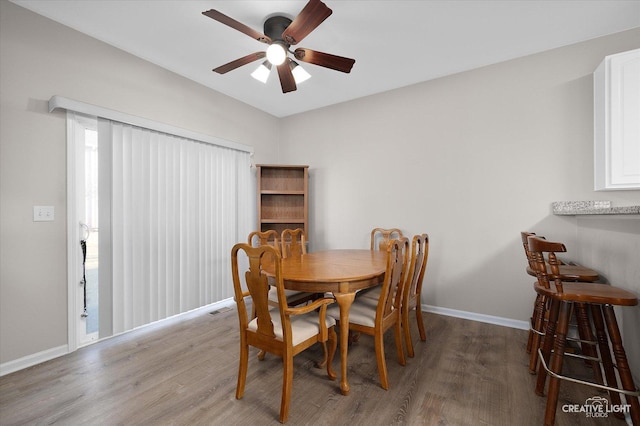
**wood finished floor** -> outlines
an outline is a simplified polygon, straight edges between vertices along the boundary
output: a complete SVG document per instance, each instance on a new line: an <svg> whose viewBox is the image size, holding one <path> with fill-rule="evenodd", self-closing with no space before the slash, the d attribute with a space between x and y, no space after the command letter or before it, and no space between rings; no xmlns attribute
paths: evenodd
<svg viewBox="0 0 640 426"><path fill-rule="evenodd" d="M282 377L281 361L270 354L260 363L252 352L244 399L235 400L238 352L237 319L235 308L215 314L202 314L175 324L135 332L103 341L65 356L0 378L0 425L277 425ZM405 368L397 364L392 331L385 336L390 388L387 392L379 386L372 338L364 335L349 350L349 376L351 395L340 395L338 381L329 381L324 370L314 368L314 361L321 358L321 348L316 346L295 357L294 385L288 425L542 425L545 399L534 395L534 378L527 371L528 357L524 350L526 331L426 313L427 342L416 342L416 358L409 358ZM588 419L582 414L563 413L558 409L556 425L626 425L622 419ZM562 383L560 404L581 404L598 391L569 383ZM418 336L414 321L412 332L415 340ZM334 367L339 372L339 361L336 357Z"/></svg>

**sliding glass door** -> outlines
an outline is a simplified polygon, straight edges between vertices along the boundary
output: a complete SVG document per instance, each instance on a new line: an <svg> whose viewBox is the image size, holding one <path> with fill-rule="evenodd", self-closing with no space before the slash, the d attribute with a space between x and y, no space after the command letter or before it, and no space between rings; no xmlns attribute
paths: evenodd
<svg viewBox="0 0 640 426"><path fill-rule="evenodd" d="M70 331L72 349L120 333L232 297L229 250L237 241L243 241L250 230L254 196L249 153L119 122L68 112L69 205L68 210L69 247Z"/></svg>
<svg viewBox="0 0 640 426"><path fill-rule="evenodd" d="M75 345L79 347L97 340L99 335L99 258L99 209L98 142L97 119L75 114L69 121L69 131L75 141L69 148L69 160L70 166L68 184L74 193L70 200L68 207L74 218L69 220L70 287L69 291L70 305L70 335L75 341Z"/></svg>

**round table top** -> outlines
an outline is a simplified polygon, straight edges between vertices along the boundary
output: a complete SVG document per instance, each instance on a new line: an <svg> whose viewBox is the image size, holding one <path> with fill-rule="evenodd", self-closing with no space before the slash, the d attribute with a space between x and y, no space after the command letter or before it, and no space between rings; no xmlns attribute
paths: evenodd
<svg viewBox="0 0 640 426"><path fill-rule="evenodd" d="M353 291L378 284L385 273L387 256L385 252L360 249L337 249L313 252L297 257L291 257L282 260L282 273L286 288L307 291Z"/></svg>

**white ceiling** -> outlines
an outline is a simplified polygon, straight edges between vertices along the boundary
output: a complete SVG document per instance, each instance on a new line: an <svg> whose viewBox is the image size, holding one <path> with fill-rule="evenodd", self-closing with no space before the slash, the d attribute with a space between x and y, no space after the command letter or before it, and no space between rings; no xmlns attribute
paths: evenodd
<svg viewBox="0 0 640 426"><path fill-rule="evenodd" d="M250 73L259 65L260 60L223 75L211 72L213 68L254 52L263 50L267 46L200 13L213 8L261 32L265 18L280 13L293 19L306 4L306 0L275 1L267 0L246 1L236 0L11 0L17 4L278 117L282 117L543 51L640 26L640 1L594 0L508 0L496 1L474 0L455 1L415 0L403 1L323 0L333 11L332 15L296 46L353 58L356 62L350 75L309 64L302 64L312 75L311 79L300 84L297 91L283 94L274 68L266 85L251 78Z"/></svg>

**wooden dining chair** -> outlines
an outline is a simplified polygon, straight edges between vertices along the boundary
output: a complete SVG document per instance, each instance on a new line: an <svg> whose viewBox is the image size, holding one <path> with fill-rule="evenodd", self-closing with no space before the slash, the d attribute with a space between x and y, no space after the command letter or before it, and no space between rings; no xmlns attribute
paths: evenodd
<svg viewBox="0 0 640 426"><path fill-rule="evenodd" d="M425 273L428 258L429 240L428 233L413 236L412 242L411 259L409 265L408 271L404 280L401 306L402 326L404 333L408 356L414 358L414 350L410 331L409 312L415 309L415 315L421 341L426 341L426 336L422 314L421 305L421 297L422 285Z"/></svg>
<svg viewBox="0 0 640 426"><path fill-rule="evenodd" d="M274 230L268 230L266 231L255 231L251 232L248 236L248 244L253 247L267 246L268 245L273 247L279 251L280 249L280 244L278 238L278 233ZM264 262L269 262L270 260L268 259Z"/></svg>
<svg viewBox="0 0 640 426"><path fill-rule="evenodd" d="M296 229L284 229L281 234L282 257L285 258L293 256L300 256L307 253L306 241L306 237L302 228L298 228Z"/></svg>
<svg viewBox="0 0 640 426"><path fill-rule="evenodd" d="M278 233L274 230L269 230L265 231L254 231L249 234L247 243L253 247L266 246L273 246L278 252L282 254L281 247L278 237ZM285 294L289 306L294 306L303 304L316 298L314 293L308 293L292 290L285 289ZM270 290L268 296L268 301L271 306L278 306L278 296L276 287L273 284L273 278L269 276ZM263 360L266 354L265 350L258 353L258 359ZM255 312L252 308L252 317L255 317ZM267 259L265 265L268 265L269 259ZM325 354L325 361L326 359L326 352Z"/></svg>
<svg viewBox="0 0 640 426"><path fill-rule="evenodd" d="M281 250L282 258L298 257L307 254L306 239L303 228L298 228L296 229L284 229L281 234ZM291 290L286 290L287 299L289 305L297 305L302 304L320 297L323 295L322 294ZM270 294L270 299L272 303L277 303L277 297L273 288Z"/></svg>
<svg viewBox="0 0 640 426"><path fill-rule="evenodd" d="M370 246L371 250L378 250L385 251L389 242L393 239L398 239L404 236L401 230L397 228L386 229L382 228L374 228L371 232L371 244Z"/></svg>
<svg viewBox="0 0 640 426"><path fill-rule="evenodd" d="M544 330L548 315L548 300L544 295L537 293L530 322L529 334L527 344L527 352L530 353L529 370L530 374L536 374L538 363L538 349L544 336ZM557 269L557 275L554 275L547 260L545 260L548 275L553 279L558 279L562 281L587 282L596 282L599 278L598 272L586 267L579 265L563 263L556 255ZM587 307L582 303L575 303L574 312L578 330L580 344L584 353L590 357L595 357L595 341L590 326ZM527 261L526 273L536 277L536 260L529 248L529 237L536 236L535 232L521 232L521 238ZM592 366L595 379L601 382L602 378L600 367L596 363L588 361ZM545 237L537 236L543 239Z"/></svg>
<svg viewBox="0 0 640 426"><path fill-rule="evenodd" d="M248 240L248 244L254 247L265 245L269 245L274 247L280 252L282 257L288 257L284 254L285 248L285 244L281 244L278 234L275 230L269 230L265 231L254 231L249 234ZM308 293L291 290L285 290L285 292L287 299L289 305L296 305L305 303L311 300L315 297L315 293ZM278 298L276 289L273 285L269 293L269 301L273 307L278 305ZM291 253L290 248L288 252Z"/></svg>
<svg viewBox="0 0 640 426"><path fill-rule="evenodd" d="M409 240L403 237L398 240L392 240L387 247L387 264L381 292L378 300L367 298L357 298L350 307L349 316L349 330L373 336L378 370L382 389L388 390L389 384L384 349L384 335L386 331L393 327L398 360L401 365L406 365L403 348L401 326L401 305L403 278L408 264ZM339 321L340 317L339 307L333 306L327 309L327 315L332 317Z"/></svg>
<svg viewBox="0 0 640 426"><path fill-rule="evenodd" d="M630 408L630 415L634 425L640 425L640 404L638 400L640 393L633 380L615 315L614 306L634 306L638 304L638 299L634 294L623 289L604 284L575 282L564 282L558 278L560 271L556 253L567 252L563 243L548 241L537 236L528 236L529 249L535 261L536 280L534 290L549 300L550 304L542 348L538 349L540 360L540 366L536 383L536 394L543 396L547 375L549 379L544 425L554 425L561 380L566 380L608 391L612 406L621 406L620 394L625 395L625 399ZM598 356L597 361L601 363L607 383L602 384L564 375L562 367L566 353L567 335L572 307L577 304L583 304L590 309L592 323L597 339ZM622 412L613 412L620 417L625 417ZM611 358L612 351L615 359L615 366Z"/></svg>
<svg viewBox="0 0 640 426"><path fill-rule="evenodd" d="M370 249L375 250L386 251L389 242L395 239L403 238L403 234L401 230L397 228L386 229L382 228L374 228L371 232L371 240ZM358 292L358 297L367 297L377 299L379 298L381 290L381 282L380 285L367 289ZM358 335L355 333L352 340L357 341Z"/></svg>
<svg viewBox="0 0 640 426"><path fill-rule="evenodd" d="M283 423L287 421L291 399L293 376L293 357L316 343L321 343L327 358L326 366L329 379L334 380L336 375L332 368L332 361L337 345L337 338L335 330L335 320L326 314L327 305L335 302L330 298L318 299L307 305L296 307L288 307L282 276L282 268L280 252L275 248L269 245L254 247L244 243L238 243L231 250L232 273L234 288L234 297L237 307L240 325L240 354L236 396L237 400L243 398L247 377L249 346L254 346L260 350L279 356L283 359L283 382L279 420ZM273 263L268 267L274 269L273 282L277 290L278 300L278 310L269 305L268 296L270 285L265 274L265 263ZM248 269L240 274L238 258L239 251L244 253L248 259ZM249 320L245 300L249 296L255 308L255 317ZM248 291L243 290L241 275L245 278Z"/></svg>

